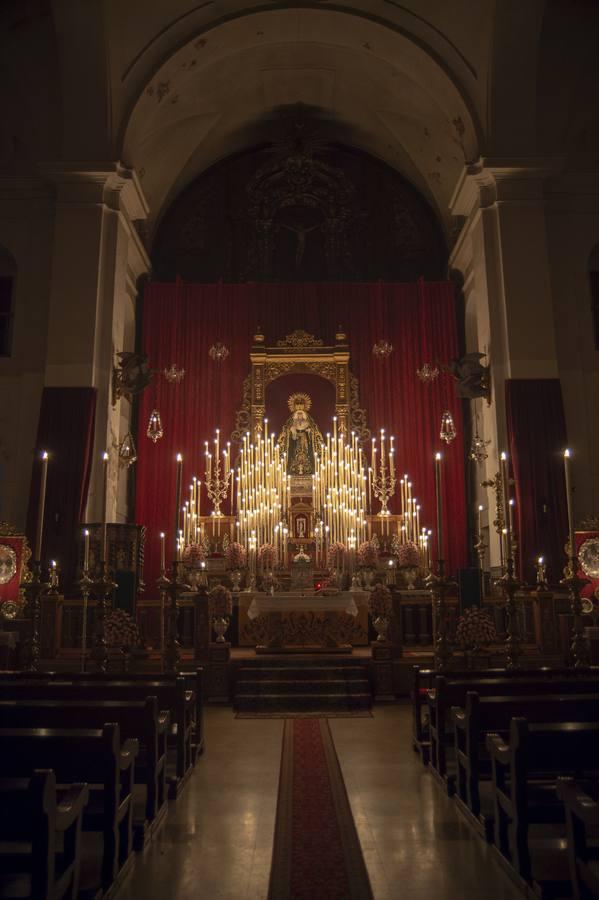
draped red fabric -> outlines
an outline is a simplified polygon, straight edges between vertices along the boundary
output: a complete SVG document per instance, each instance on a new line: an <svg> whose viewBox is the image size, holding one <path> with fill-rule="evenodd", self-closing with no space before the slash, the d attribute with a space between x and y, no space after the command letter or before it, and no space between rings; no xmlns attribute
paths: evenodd
<svg viewBox="0 0 599 900"><path fill-rule="evenodd" d="M509 446L512 463L512 473L515 483L516 517L519 545L519 575L527 581L534 582L534 564L539 555L546 556L550 581L558 582L565 560L563 547L567 537L567 514L562 451L567 445L566 427L559 379L513 379L506 382L506 410Z"/></svg>
<svg viewBox="0 0 599 900"><path fill-rule="evenodd" d="M136 520L148 526L146 584L156 583L159 531L172 531L175 495L175 453L184 454L184 485L195 475L203 478L204 441L212 439L217 426L226 437L234 427L236 410L241 406L244 379L250 371L249 353L255 328L260 325L269 346L299 327L333 345L338 325L342 325L349 339L352 370L359 380L361 405L366 411L368 424L373 432L383 427L396 438L398 469L409 474L421 506L421 522L433 528L435 517L433 455L438 449L444 451L444 515L447 555L450 571L466 564L465 482L461 411L452 380L444 374L431 384L422 384L415 374L424 361L445 360L459 355L454 291L450 283L365 284L347 283L249 284L149 284L144 296L142 345L154 369L161 370L174 362L186 372L183 383L172 386L161 377L142 395L138 444ZM441 416L444 409L451 409L459 435L446 449L439 440ZM145 436L149 415L155 404L161 414L166 436L155 445ZM372 354L373 344L384 338L392 342L395 351L383 362ZM219 340L231 351L225 362L214 362L207 351ZM202 498L203 510L208 511L205 493ZM318 422L325 433L330 423ZM397 495L390 507L397 512Z"/></svg>
<svg viewBox="0 0 599 900"><path fill-rule="evenodd" d="M72 588L76 575L76 561L77 545L74 539L79 523L83 521L86 507L91 469L97 392L95 388L66 388L51 387L43 389L36 444L36 457L43 449L49 453L42 559L44 566L49 559L56 559L61 569L61 583L68 591ZM33 550L39 498L40 466L36 461L33 469L27 523L27 532Z"/></svg>

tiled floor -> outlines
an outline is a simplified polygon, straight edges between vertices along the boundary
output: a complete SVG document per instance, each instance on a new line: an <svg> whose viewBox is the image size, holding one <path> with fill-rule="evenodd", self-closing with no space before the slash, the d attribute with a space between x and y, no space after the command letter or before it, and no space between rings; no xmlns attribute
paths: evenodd
<svg viewBox="0 0 599 900"><path fill-rule="evenodd" d="M510 900L521 897L491 857L486 846L459 820L450 801L444 797L411 749L409 707L392 705L376 707L373 719L331 719L331 727L359 833L376 900L475 900ZM283 720L235 720L231 709L211 707L207 710L206 727L207 749L183 795L169 808L169 816L161 836L138 863L134 874L120 896L121 900L266 900L271 857L283 724Z"/></svg>

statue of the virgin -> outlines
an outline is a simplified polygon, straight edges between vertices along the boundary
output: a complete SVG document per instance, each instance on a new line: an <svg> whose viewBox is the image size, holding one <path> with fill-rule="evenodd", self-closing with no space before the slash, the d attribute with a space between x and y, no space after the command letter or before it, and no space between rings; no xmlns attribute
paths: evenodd
<svg viewBox="0 0 599 900"><path fill-rule="evenodd" d="M322 435L316 423L308 412L312 404L311 398L306 393L295 393L289 397L288 404L291 414L281 431L279 438L279 446L286 455L287 459L287 474L294 476L303 476L315 474L315 454L320 454L323 441Z"/></svg>

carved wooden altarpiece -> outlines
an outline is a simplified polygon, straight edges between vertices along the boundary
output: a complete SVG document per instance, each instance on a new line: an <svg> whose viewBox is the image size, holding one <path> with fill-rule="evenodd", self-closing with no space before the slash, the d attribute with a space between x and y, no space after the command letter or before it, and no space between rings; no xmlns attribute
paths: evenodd
<svg viewBox="0 0 599 900"><path fill-rule="evenodd" d="M340 434L355 432L361 442L367 441L370 437L364 409L360 407L358 379L350 371L350 354L346 336L339 327L334 346L325 346L323 341L302 330L297 330L288 335L274 346L267 346L263 335L259 329L255 335L250 355L251 371L244 381L243 406L237 411L235 428L231 436L232 441L239 442L248 431L254 440L263 433L265 413L265 395L267 386L276 379L289 374L303 373L320 376L333 384L335 389L335 413Z"/></svg>

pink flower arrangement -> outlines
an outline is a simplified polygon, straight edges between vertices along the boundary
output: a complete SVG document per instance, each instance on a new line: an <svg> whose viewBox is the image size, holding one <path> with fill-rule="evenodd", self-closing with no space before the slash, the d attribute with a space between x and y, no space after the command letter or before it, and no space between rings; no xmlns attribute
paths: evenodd
<svg viewBox="0 0 599 900"><path fill-rule="evenodd" d="M368 609L373 619L381 617L389 619L392 611L392 595L388 588L381 583L377 583L373 591L369 594L368 603Z"/></svg>
<svg viewBox="0 0 599 900"><path fill-rule="evenodd" d="M488 614L478 607L474 606L467 609L463 615L459 617L456 630L456 643L465 649L469 649L479 646L484 646L497 641L497 636L495 626Z"/></svg>
<svg viewBox="0 0 599 900"><path fill-rule="evenodd" d="M182 561L185 566L189 568L200 568L202 562L205 561L206 555L203 547L199 544L189 544L184 547L182 557Z"/></svg>
<svg viewBox="0 0 599 900"><path fill-rule="evenodd" d="M209 610L211 615L218 618L232 615L232 596L229 590L224 586L220 584L214 587L208 594L209 604Z"/></svg>
<svg viewBox="0 0 599 900"><path fill-rule="evenodd" d="M107 645L111 647L129 647L138 646L140 642L140 632L138 626L129 613L121 609L115 609L105 618L105 636Z"/></svg>
<svg viewBox="0 0 599 900"><path fill-rule="evenodd" d="M328 549L327 557L328 567L333 568L338 567L342 565L346 548L342 542L337 541L331 544Z"/></svg>
<svg viewBox="0 0 599 900"><path fill-rule="evenodd" d="M275 567L277 563L277 551L275 546L269 542L261 545L258 551L258 559L261 565L265 569L271 569Z"/></svg>
<svg viewBox="0 0 599 900"><path fill-rule="evenodd" d="M245 547L238 542L231 542L227 547L225 551L225 555L227 562L229 568L235 570L244 568L246 564L247 554Z"/></svg>
<svg viewBox="0 0 599 900"><path fill-rule="evenodd" d="M378 550L375 542L371 540L368 540L361 543L358 548L357 557L359 565L369 567L376 567L378 559Z"/></svg>
<svg viewBox="0 0 599 900"><path fill-rule="evenodd" d="M407 541L406 543L400 544L397 555L398 557L398 565L401 567L418 567L420 564L420 554L418 546L412 541Z"/></svg>

